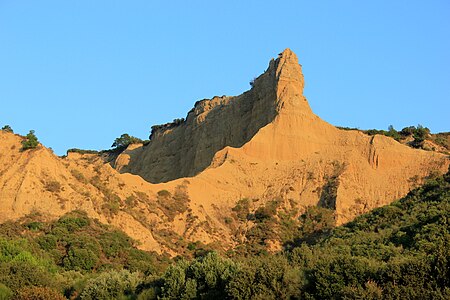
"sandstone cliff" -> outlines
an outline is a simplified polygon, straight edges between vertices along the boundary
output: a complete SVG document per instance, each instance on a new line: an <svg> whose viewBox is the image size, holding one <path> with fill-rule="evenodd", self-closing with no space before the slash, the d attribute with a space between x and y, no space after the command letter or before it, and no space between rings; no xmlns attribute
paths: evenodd
<svg viewBox="0 0 450 300"><path fill-rule="evenodd" d="M312 112L303 94L304 80L296 55L288 49L270 62L267 71L255 80L250 90L237 97L217 97L197 102L184 121L155 127L151 141L147 146L133 145L117 157L112 167L96 155L71 154L65 158L59 158L42 146L35 150L20 151L21 137L0 131L0 220L13 219L32 212L41 212L52 219L70 210L82 209L103 222L115 225L142 242L141 248L180 255L190 241L206 243L220 242L220 247L230 248L247 241L244 232L254 225L251 220L240 220L232 209L241 198L250 199L251 212L276 199L286 211L292 211L294 219L312 204L335 209L338 223L346 222L358 215L402 197L412 188L434 172L444 173L450 164L447 156L436 152L413 149L384 136L369 136L360 132L340 130L322 120ZM272 250L279 249L278 241L267 241Z"/></svg>

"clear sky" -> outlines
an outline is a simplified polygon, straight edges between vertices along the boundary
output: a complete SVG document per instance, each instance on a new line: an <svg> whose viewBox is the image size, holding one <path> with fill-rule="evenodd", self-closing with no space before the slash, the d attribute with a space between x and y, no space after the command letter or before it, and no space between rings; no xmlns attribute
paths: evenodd
<svg viewBox="0 0 450 300"><path fill-rule="evenodd" d="M383 1L245 1L239 0L217 1L121 1L103 0L52 1L42 0L16 1L0 0L0 127L9 123L17 133L24 134L33 128L42 143L61 155L69 148L108 149L116 137L125 132L146 139L152 125L168 122L185 116L196 101L218 95L237 95L250 88L249 81L264 71L270 59L289 46L298 55L306 80L305 93L314 112L331 124L352 127L386 129L391 124L398 129L419 123L430 128L433 132L450 131L450 1L387 0Z"/></svg>

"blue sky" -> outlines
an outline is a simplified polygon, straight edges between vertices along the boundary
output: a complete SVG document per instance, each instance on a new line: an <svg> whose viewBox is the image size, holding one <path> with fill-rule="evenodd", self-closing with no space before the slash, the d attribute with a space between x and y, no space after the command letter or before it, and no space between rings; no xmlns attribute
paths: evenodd
<svg viewBox="0 0 450 300"><path fill-rule="evenodd" d="M296 52L303 67L306 83L305 93L314 112L331 124L352 127L385 129L391 124L398 129L419 123L430 128L433 132L450 131L450 1L443 1L235 1L87 1L14 1L0 0L0 126L9 123L17 133L24 134L33 128L42 143L61 155L69 148L108 149L115 138L125 132L146 139L151 126L185 116L197 100L218 95L237 95L250 88L249 81L264 71L270 59L287 47Z"/></svg>

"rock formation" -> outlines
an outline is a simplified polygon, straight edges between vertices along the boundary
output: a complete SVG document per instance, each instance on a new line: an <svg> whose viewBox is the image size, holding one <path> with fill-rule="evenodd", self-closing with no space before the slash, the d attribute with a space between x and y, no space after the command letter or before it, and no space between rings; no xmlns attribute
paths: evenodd
<svg viewBox="0 0 450 300"><path fill-rule="evenodd" d="M412 188L434 172L444 173L450 164L447 156L436 152L413 149L384 136L370 136L358 131L346 131L338 129L322 120L312 112L303 94L304 80L296 55L287 48L276 60L271 60L265 73L255 79L250 90L237 97L219 97L198 101L184 120L154 127L149 145L132 145L117 157L111 166L95 155L72 154L65 158L58 158L42 146L38 150L20 151L20 137L0 131L0 221L37 211L53 218L73 209L82 209L102 221L116 225L141 242L144 249L169 252L174 255L181 252L180 239L208 243L220 241L222 247L229 248L245 241L237 233L242 226L252 226L251 222L225 222L233 216L232 209L241 198L251 199L252 211L275 199L299 214L308 206L319 205L336 210L338 224L346 222L358 215L402 197Z"/></svg>

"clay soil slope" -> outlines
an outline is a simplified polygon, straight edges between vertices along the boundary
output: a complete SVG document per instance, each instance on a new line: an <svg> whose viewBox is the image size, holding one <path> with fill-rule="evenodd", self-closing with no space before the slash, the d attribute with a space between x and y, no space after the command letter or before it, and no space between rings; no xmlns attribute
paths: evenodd
<svg viewBox="0 0 450 300"><path fill-rule="evenodd" d="M30 213L36 213L50 219L55 218L70 210L79 209L87 211L90 216L118 227L141 242L141 248L174 255L181 254L190 242L215 243L226 249L246 242L241 229L251 227L253 222L238 220L232 208L242 199L250 199L252 212L276 199L285 209L301 214L308 206L320 205L335 210L338 224L346 222L360 214L404 196L410 189L434 173L444 173L450 164L447 156L435 152L413 149L385 136L369 136L360 132L340 130L322 120L312 112L303 94L304 80L296 55L287 48L277 59L270 61L267 71L253 81L252 89L237 97L217 97L197 102L185 120L154 127L150 143L146 145L131 145L111 163L101 155L71 153L65 158L58 157L41 145L37 149L21 151L22 137L0 130L0 221L15 219ZM274 250L279 249L275 242Z"/></svg>

